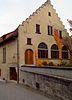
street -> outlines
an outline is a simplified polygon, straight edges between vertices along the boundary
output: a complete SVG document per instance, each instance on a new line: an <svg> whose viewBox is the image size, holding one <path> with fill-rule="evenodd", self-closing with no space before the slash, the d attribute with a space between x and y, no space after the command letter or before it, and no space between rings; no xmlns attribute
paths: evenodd
<svg viewBox="0 0 72 100"><path fill-rule="evenodd" d="M19 85L15 83L8 83L0 82L0 100L52 100L47 98L49 97L46 97L36 92L34 91L36 90L33 90L29 89L22 85Z"/></svg>

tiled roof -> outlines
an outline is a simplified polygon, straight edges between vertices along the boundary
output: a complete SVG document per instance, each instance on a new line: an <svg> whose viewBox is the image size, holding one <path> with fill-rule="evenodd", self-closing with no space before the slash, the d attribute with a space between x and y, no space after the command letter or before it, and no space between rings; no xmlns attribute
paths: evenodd
<svg viewBox="0 0 72 100"><path fill-rule="evenodd" d="M11 32L6 34L1 37L0 38L0 44L4 42L6 42L6 40L8 40L16 36L18 36L18 27L17 29Z"/></svg>

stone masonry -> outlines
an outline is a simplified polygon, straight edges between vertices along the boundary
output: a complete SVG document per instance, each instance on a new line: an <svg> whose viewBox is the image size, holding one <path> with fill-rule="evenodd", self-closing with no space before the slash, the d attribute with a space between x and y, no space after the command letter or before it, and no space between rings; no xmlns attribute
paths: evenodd
<svg viewBox="0 0 72 100"><path fill-rule="evenodd" d="M25 84L33 88L37 89L41 91L43 91L44 94L48 96L50 96L54 99L52 100L72 100L72 80L67 78L58 77L49 75L41 74L37 73L24 70L21 70L21 74L24 76L22 76L23 80L22 80L24 84Z"/></svg>

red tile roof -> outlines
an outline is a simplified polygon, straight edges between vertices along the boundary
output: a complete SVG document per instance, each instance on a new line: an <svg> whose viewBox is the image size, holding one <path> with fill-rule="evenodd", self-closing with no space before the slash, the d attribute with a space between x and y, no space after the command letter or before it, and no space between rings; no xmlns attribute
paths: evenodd
<svg viewBox="0 0 72 100"><path fill-rule="evenodd" d="M1 37L0 38L0 44L6 42L6 40L8 40L14 37L17 37L18 35L18 27L17 29L11 32L6 34Z"/></svg>

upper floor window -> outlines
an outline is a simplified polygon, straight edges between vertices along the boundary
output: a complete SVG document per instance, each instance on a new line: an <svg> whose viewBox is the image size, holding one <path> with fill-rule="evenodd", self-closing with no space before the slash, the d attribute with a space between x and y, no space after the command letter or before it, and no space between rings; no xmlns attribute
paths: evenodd
<svg viewBox="0 0 72 100"><path fill-rule="evenodd" d="M59 37L62 38L62 31L59 31Z"/></svg>
<svg viewBox="0 0 72 100"><path fill-rule="evenodd" d="M48 16L51 16L51 12L48 12Z"/></svg>
<svg viewBox="0 0 72 100"><path fill-rule="evenodd" d="M40 25L38 24L36 24L36 33L40 34Z"/></svg>
<svg viewBox="0 0 72 100"><path fill-rule="evenodd" d="M53 27L48 25L48 35L53 35Z"/></svg>
<svg viewBox="0 0 72 100"><path fill-rule="evenodd" d="M31 45L31 38L27 38L27 45Z"/></svg>
<svg viewBox="0 0 72 100"><path fill-rule="evenodd" d="M3 63L6 63L6 47L4 47L3 50Z"/></svg>

